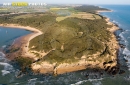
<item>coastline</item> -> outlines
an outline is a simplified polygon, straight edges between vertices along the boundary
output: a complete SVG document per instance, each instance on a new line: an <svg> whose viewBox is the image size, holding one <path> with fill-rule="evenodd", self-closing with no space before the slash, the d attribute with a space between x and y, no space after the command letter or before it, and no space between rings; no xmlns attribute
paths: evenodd
<svg viewBox="0 0 130 85"><path fill-rule="evenodd" d="M106 19L105 19L108 25L112 25L112 27L111 28L107 28L107 30L111 32L113 35L112 36L114 40L114 43L118 44L117 45L115 49L117 49L117 51L116 55L118 55L118 51L120 47L120 46L115 34L113 33L120 29L119 26L114 23L110 21L110 18L106 17ZM101 12L113 12L115 10L103 11L98 10L97 13L102 16L105 17L99 13ZM118 57L117 58L118 60Z"/></svg>
<svg viewBox="0 0 130 85"><path fill-rule="evenodd" d="M15 57L13 56L17 56L20 52L21 56L32 58L33 58L34 55L33 54L29 52L29 46L28 48L29 44L30 40L31 40L36 37L44 33L41 32L41 31L35 28L27 26L23 26L16 24L5 24L7 25L3 24L0 24L1 27L7 27L11 28L22 29L32 31L32 33L22 36L14 40L14 41L11 46L12 49L12 47L15 48L20 48L20 50L18 52L14 53L7 53L6 56L9 60L13 60Z"/></svg>
<svg viewBox="0 0 130 85"><path fill-rule="evenodd" d="M114 32L118 30L119 28L113 23L109 21L109 18L106 18L106 21L108 25L112 25L112 27L111 28L107 28L107 30L111 32L111 38L108 39L111 41L107 42L107 44L110 48L112 51L112 56L109 56L113 62L114 63L109 64L109 63L105 65L103 65L103 62L95 61L97 62L86 61L85 58L87 56L82 56L83 58L77 62L75 63L67 64L69 63L63 63L57 66L56 67L56 63L51 64L47 62L42 62L41 64L33 63L31 66L33 71L37 73L45 74L48 73L56 75L63 74L65 73L78 71L87 69L88 68L94 69L95 68L100 68L104 70L108 68L110 65L109 71L111 71L114 67L117 71L118 67L118 60L117 62L118 56L119 44L117 40L115 34L114 36ZM93 56L98 56L98 54L94 54ZM104 62L106 62L105 60Z"/></svg>
<svg viewBox="0 0 130 85"><path fill-rule="evenodd" d="M96 11L97 13L102 12L113 12L113 10L98 10Z"/></svg>
<svg viewBox="0 0 130 85"><path fill-rule="evenodd" d="M16 24L0 24L1 27L6 27L19 29L23 29L35 32L43 33L41 31L35 28L27 26L23 26Z"/></svg>
<svg viewBox="0 0 130 85"><path fill-rule="evenodd" d="M76 65L76 63L68 64L64 63L56 67L55 68L56 64L49 64L48 62L44 62L40 65L38 65L34 63L33 62L32 67L33 71L37 73L37 72L43 74L50 73L54 73L55 75L60 74L66 73L68 72L72 72L76 71L83 70L87 69L89 67L88 65L93 68L97 65L95 64L99 64L100 68L101 66L103 70L104 67L101 62L101 65L100 62L94 62L96 63L90 62L88 62L83 59L84 60L79 61ZM10 24L4 25L1 24L0 26L6 27L15 28L23 29L33 31L33 33L23 36L15 40L15 41L12 46L16 47L20 47L21 49L20 48L19 53L23 54L21 55L23 56L33 58L35 60L37 60L33 54L29 52L28 45L29 47L29 41L34 38L42 34L42 32L34 28L32 28L28 26L27 27L14 24ZM111 37L112 35L112 38L110 42L108 43L112 49L116 49L113 52L114 57L113 55L112 58L112 59L114 62L111 66L113 67L117 65L117 50L119 49L119 45L114 34L115 31L119 29L115 24L109 21L109 18L106 19L107 23L107 24L112 25L112 28L107 28L107 30L108 30L112 33ZM19 54L17 53L15 54L14 52L11 56L11 59L10 56L7 56L7 58L10 58L8 59L12 60L15 58L12 58L12 56L16 56ZM105 12L107 11L102 11Z"/></svg>

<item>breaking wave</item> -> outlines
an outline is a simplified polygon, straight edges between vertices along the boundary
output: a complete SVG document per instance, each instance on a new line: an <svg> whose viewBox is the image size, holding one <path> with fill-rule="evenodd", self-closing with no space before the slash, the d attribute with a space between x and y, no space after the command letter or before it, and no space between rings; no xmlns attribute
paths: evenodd
<svg viewBox="0 0 130 85"><path fill-rule="evenodd" d="M9 64L7 59L5 57L5 53L4 55L1 51L0 54L0 66L4 69L1 69L1 72L3 76L10 73L14 71L13 66Z"/></svg>
<svg viewBox="0 0 130 85"><path fill-rule="evenodd" d="M129 55L130 57L130 52L126 47L123 51L123 55L124 53L127 57L125 57L126 59Z"/></svg>
<svg viewBox="0 0 130 85"><path fill-rule="evenodd" d="M130 71L130 54L129 45L130 43L128 39L130 38L129 34L130 32L130 30L126 30L119 35L122 39L123 41L124 46L125 44L125 48L123 50L122 54L124 54L124 58L127 60L126 65L127 63L127 67L128 67Z"/></svg>
<svg viewBox="0 0 130 85"><path fill-rule="evenodd" d="M98 82L102 80L104 79L102 78L98 79L91 79L80 81L74 84L70 84L73 85L80 85L84 83L89 81L94 83L92 84L94 85L102 85L101 82L100 83L96 83L94 82Z"/></svg>
<svg viewBox="0 0 130 85"><path fill-rule="evenodd" d="M28 83L27 85L35 85L37 78L32 78L34 79L30 79L29 78Z"/></svg>
<svg viewBox="0 0 130 85"><path fill-rule="evenodd" d="M3 76L10 73L10 71L4 70L1 71Z"/></svg>

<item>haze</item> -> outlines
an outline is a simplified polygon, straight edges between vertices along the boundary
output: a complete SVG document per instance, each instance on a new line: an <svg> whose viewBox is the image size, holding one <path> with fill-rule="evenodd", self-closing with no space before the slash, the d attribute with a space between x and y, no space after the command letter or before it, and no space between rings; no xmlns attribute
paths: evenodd
<svg viewBox="0 0 130 85"><path fill-rule="evenodd" d="M36 2L34 3L38 2L36 3L40 2L44 3L42 2L49 4L130 4L130 0L1 0L3 1L0 0L0 3L6 3L17 2L15 1L19 2L17 1L21 2L19 1L24 2L22 1L27 2L31 2L29 3Z"/></svg>

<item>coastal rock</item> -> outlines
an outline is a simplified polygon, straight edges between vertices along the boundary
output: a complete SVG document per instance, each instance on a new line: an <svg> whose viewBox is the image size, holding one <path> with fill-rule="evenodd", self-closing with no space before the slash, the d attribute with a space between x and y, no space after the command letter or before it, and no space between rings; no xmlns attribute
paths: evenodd
<svg viewBox="0 0 130 85"><path fill-rule="evenodd" d="M51 26L47 25L47 29L44 33L38 30L33 29L33 33L27 35L20 38L21 41L20 44L15 44L16 47L16 45L21 49L17 51L15 48L15 51L14 49L12 54L20 55L24 56L25 57L31 57L34 61L31 65L32 70L35 72L44 74L48 73L58 75L56 74L61 74L69 72L77 71L82 70L89 68L93 69L95 68L99 68L107 71L113 74L117 73L118 69L116 68L117 64L117 54L119 47L118 43L114 34L115 31L119 29L117 26L110 22L108 18L106 18L106 22L104 18L91 20L86 19L72 18L68 18L66 19L61 21L57 23L54 22ZM57 17L48 14L47 18L51 21L50 18L51 16L53 21ZM41 16L46 18L46 15ZM17 54L16 54L16 50L17 52ZM39 17L38 20L40 19ZM19 27L21 26L16 26Z"/></svg>
<svg viewBox="0 0 130 85"><path fill-rule="evenodd" d="M113 75L115 75L119 72L119 68L115 66L114 68L113 66L109 72L110 73Z"/></svg>
<svg viewBox="0 0 130 85"><path fill-rule="evenodd" d="M126 72L124 70L120 70L119 73L120 74L124 74Z"/></svg>
<svg viewBox="0 0 130 85"><path fill-rule="evenodd" d="M41 73L45 74L49 73L52 74L54 70L54 65L50 64L46 62L42 62L41 64L37 64L35 63L31 65L32 70L37 73Z"/></svg>
<svg viewBox="0 0 130 85"><path fill-rule="evenodd" d="M31 65L33 66L31 66L33 70L33 71L38 72L44 74L48 73L56 75L60 74L64 74L65 73L77 71L84 70L88 68L93 68L91 69L97 68L106 69L104 70L109 73L110 70L110 73L115 74L115 73L117 70L114 66L118 65L117 64L116 62L110 61L104 65L103 66L104 62L101 62L103 63L96 61L98 62L89 61L81 59L83 60L81 60L79 62L71 63L72 64L68 63L64 63L57 65L56 63L52 64L51 64L48 62L42 62L42 64L39 64L35 63ZM96 72L99 70L94 70L94 72ZM105 65L105 68L104 67Z"/></svg>

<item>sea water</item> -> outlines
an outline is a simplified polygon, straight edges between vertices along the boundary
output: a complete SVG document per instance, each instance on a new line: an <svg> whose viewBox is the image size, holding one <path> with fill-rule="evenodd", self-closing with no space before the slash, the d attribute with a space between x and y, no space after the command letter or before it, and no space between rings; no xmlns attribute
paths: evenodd
<svg viewBox="0 0 130 85"><path fill-rule="evenodd" d="M5 59L5 55L2 53L0 53L0 85L130 85L130 71L128 70L126 70L126 73L124 74L113 76L109 76L98 77L98 73L94 73L90 71L89 74L91 75L95 75L99 78L92 77L88 79L85 75L89 73L86 71L80 71L76 72L68 73L61 75L56 76L48 75L31 74L24 74L19 77L17 77L17 75L19 72L19 70L13 67L15 66L11 65L7 59ZM111 22L115 23L119 25L119 27L123 29L124 30L118 33L118 34L121 38L121 40L119 42L124 44L127 47L123 49L119 49L120 54L119 52L120 61L125 58L126 59L128 60L127 65L128 69L130 68L130 6L128 5L101 5L99 6L107 8L114 11L112 12L104 12L100 14L102 15L110 18ZM2 43L1 44L2 47L5 47L8 43L9 42L13 42L14 38L16 38L24 34L19 35L15 35L16 31L16 29L13 30L11 30L15 36L11 37L7 39L2 39L5 37L1 37L0 39ZM3 34L0 33L1 36L3 36ZM2 32L6 33L6 31L4 31ZM7 36L5 38L10 36L5 35ZM26 35L26 32L22 32L25 33ZM17 32L19 32L18 30ZM8 32L9 34L9 31Z"/></svg>
<svg viewBox="0 0 130 85"><path fill-rule="evenodd" d="M0 27L0 49L2 49L6 48L6 47L11 45L14 41L16 39L21 36L31 33L31 32L26 30L13 28L4 27ZM6 59L5 54L3 54L0 50L0 85L8 83L12 81L14 76L15 70L11 64L9 63L10 61Z"/></svg>
<svg viewBox="0 0 130 85"><path fill-rule="evenodd" d="M103 15L110 18L110 20L114 23L118 24L120 26L118 27L124 30L118 35L121 37L120 43L125 45L126 47L127 48L123 49L123 54L127 56L124 56L125 59L128 60L127 65L128 63L128 67L130 67L130 5L106 5L108 6L103 6L103 7L113 10L113 12L101 13ZM130 68L129 69L130 71Z"/></svg>
<svg viewBox="0 0 130 85"><path fill-rule="evenodd" d="M11 44L15 39L23 35L25 35L31 33L31 32L26 30L13 28L4 27L0 27L0 47L6 47L6 46Z"/></svg>

